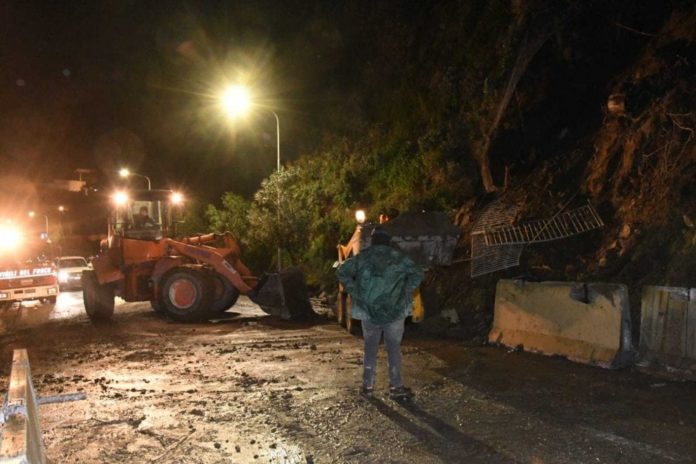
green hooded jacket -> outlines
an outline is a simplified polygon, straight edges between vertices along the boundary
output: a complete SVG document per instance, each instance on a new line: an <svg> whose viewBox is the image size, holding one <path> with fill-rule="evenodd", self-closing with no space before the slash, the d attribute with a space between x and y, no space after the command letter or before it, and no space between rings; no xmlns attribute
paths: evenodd
<svg viewBox="0 0 696 464"><path fill-rule="evenodd" d="M406 316L410 310L413 292L420 284L423 279L423 270L402 252L392 247L381 245L374 245L359 254L345 261L337 270L337 275L345 290L351 295L354 307L353 317L362 319L360 310L364 311L370 321L379 324L386 324Z"/></svg>

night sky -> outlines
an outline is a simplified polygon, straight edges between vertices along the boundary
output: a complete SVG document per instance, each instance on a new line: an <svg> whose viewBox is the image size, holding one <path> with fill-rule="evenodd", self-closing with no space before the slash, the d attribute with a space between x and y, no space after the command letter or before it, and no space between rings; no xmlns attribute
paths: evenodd
<svg viewBox="0 0 696 464"><path fill-rule="evenodd" d="M202 201L215 200L225 190L250 196L258 187L260 181L275 168L275 119L264 107L276 111L280 115L282 160L287 161L310 149L321 134L317 122L323 120L328 107L318 89L336 72L334 55L345 48L346 39L337 26L325 20L333 15L331 2L151 2L114 0L89 2L4 2L0 8L0 54L3 64L0 70L0 154L3 176L20 176L35 182L55 178L73 178L75 168L97 169L102 186L115 178L115 171L123 165L152 178L153 186L182 188ZM257 88L258 109L246 120L233 123L223 118L214 97L225 81L244 81Z"/></svg>

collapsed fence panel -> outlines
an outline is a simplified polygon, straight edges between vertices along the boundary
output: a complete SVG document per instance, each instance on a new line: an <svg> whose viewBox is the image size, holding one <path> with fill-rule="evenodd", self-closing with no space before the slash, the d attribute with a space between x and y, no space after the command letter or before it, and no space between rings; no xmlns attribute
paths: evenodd
<svg viewBox="0 0 696 464"><path fill-rule="evenodd" d="M524 350L549 355L560 355L577 362L611 368L624 366L632 360L631 341L631 322L627 286L618 284L563 282L531 282L503 279L498 282L496 290L494 320L488 341L512 347L520 347Z"/></svg>
<svg viewBox="0 0 696 464"><path fill-rule="evenodd" d="M537 243L561 239L576 235L602 227L604 223L591 205L589 203L578 208L560 213L549 219L545 219L529 221L519 225L508 225L484 230L485 241L487 246Z"/></svg>
<svg viewBox="0 0 696 464"><path fill-rule="evenodd" d="M39 412L36 394L32 382L27 351L23 349L14 350L10 382L4 410L5 420L2 430L2 441L0 445L0 463L18 463L41 464L46 462L44 449L41 434Z"/></svg>
<svg viewBox="0 0 696 464"><path fill-rule="evenodd" d="M482 212L473 227L471 233L471 278L519 265L520 257L526 245L562 239L602 227L604 223L590 203L568 211L560 211L548 219L518 221L519 205L511 205L498 200L487 206Z"/></svg>
<svg viewBox="0 0 696 464"><path fill-rule="evenodd" d="M654 286L647 286L642 289L641 310L641 331L639 347L639 351L643 361L661 364L675 369L696 371L696 288L685 288Z"/></svg>

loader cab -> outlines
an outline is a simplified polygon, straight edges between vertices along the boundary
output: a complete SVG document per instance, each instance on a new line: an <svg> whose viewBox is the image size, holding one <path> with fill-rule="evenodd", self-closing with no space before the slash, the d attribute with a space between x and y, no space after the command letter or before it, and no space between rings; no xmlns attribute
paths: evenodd
<svg viewBox="0 0 696 464"><path fill-rule="evenodd" d="M180 222L182 216L181 205L181 195L169 190L136 190L125 192L118 192L112 196L113 206L109 220L109 236L119 236L125 238L144 240L158 240L175 235L176 224Z"/></svg>

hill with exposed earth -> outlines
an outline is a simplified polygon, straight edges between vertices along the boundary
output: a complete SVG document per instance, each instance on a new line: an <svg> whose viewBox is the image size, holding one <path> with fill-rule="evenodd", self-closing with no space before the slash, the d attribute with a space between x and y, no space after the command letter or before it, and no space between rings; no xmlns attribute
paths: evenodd
<svg viewBox="0 0 696 464"><path fill-rule="evenodd" d="M529 246L521 253L521 266L487 276L469 279L467 263L433 273L429 279L429 286L443 308L454 308L463 324L452 325L442 318L432 320L433 330L449 329L452 334L481 337L490 324L495 282L501 277L523 277L527 279L597 281L624 283L629 286L633 324L636 329L640 321L640 288L645 285L659 285L693 287L696 273L696 150L694 142L696 90L696 11L687 8L674 11L661 29L650 37L632 65L612 78L606 89L606 103L601 126L566 149L558 151L520 177L512 176L507 187L483 198L479 197L466 203L457 213L458 224L468 233L481 210L481 205L494 200L519 208L519 218L547 218L587 201L594 205L605 224L603 228L562 240ZM467 256L466 242L462 244L463 254ZM470 238L465 232L463 242Z"/></svg>

